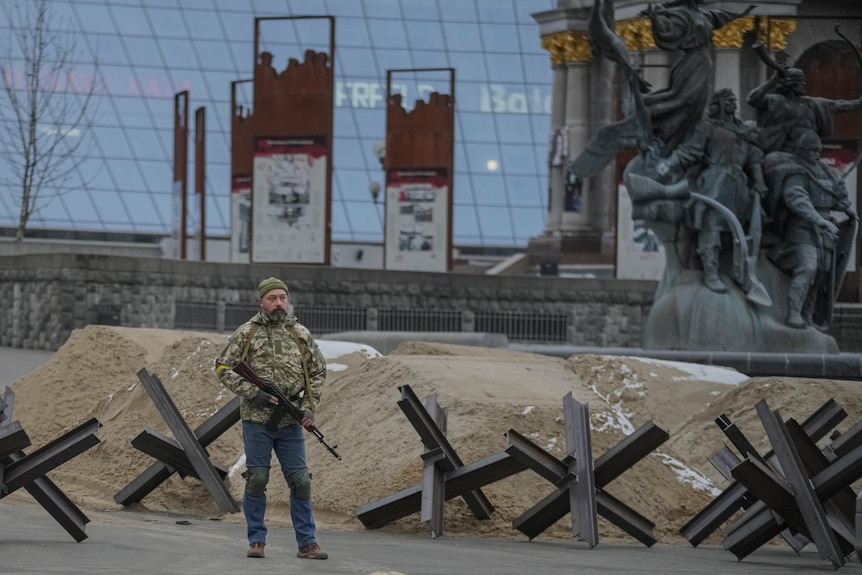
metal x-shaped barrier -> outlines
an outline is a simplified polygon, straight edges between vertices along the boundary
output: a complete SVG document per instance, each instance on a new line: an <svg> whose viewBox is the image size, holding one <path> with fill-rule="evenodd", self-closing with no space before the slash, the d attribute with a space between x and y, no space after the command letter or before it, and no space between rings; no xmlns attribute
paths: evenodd
<svg viewBox="0 0 862 575"><path fill-rule="evenodd" d="M220 510L229 513L238 512L240 507L231 495L224 481L227 471L226 466L212 461L205 448L240 419L238 396L219 410L194 431L190 429L157 376L142 369L136 374L177 440L170 438L153 429L148 427L131 441L132 446L158 460L114 496L116 503L128 505L139 501L169 478L174 472L199 479L207 490Z"/></svg>
<svg viewBox="0 0 862 575"><path fill-rule="evenodd" d="M816 442L847 416L846 412L831 399L801 424L793 419L783 420L778 410L771 410L765 400L756 404L756 410L773 449L765 456L759 455L744 436L724 415L716 420L743 456L741 460L725 448L713 463L730 474L734 482L706 508L682 528L681 532L695 545L701 541L719 524L740 509L744 510L725 530L724 548L741 560L780 534L797 553L810 542L814 543L821 557L838 569L855 550L856 533L854 519L856 495L849 486L862 476L862 420L842 434L833 434L831 443L821 449Z"/></svg>
<svg viewBox="0 0 862 575"><path fill-rule="evenodd" d="M609 494L603 488L668 438L668 433L649 422L596 461L594 470L591 453L588 408L568 395L564 399L568 456L562 461L547 453L512 428L506 433L508 445L505 450L467 465L463 463L445 436L447 412L438 405L436 394L429 395L424 407L410 387L400 386L401 397L398 404L419 435L426 449L423 455L423 477L421 483L357 508L354 515L369 529L377 528L419 511L421 521L430 523L433 538L443 534L443 507L446 500L461 496L477 519L488 519L494 509L480 488L530 468L553 483L558 489L513 522L513 526L532 539L570 511L573 517L573 533L594 545L598 542L596 513L600 514L648 546L656 542L652 535L654 524Z"/></svg>
<svg viewBox="0 0 862 575"><path fill-rule="evenodd" d="M709 460L730 483L719 495L680 529L680 533L695 547L703 541L741 509L746 510L757 503L757 497L742 484L732 477L731 469L740 463L741 459L725 446ZM806 434L814 441L819 441L847 416L846 411L831 398L804 421L802 426ZM714 420L743 457L748 453L759 457L749 441L725 413ZM798 536L783 532L784 539L798 552L808 541L801 541ZM769 461L774 460L774 452L770 450L762 459Z"/></svg>
<svg viewBox="0 0 862 575"><path fill-rule="evenodd" d="M0 399L0 499L23 487L78 543L86 539L85 526L89 519L45 474L99 443L98 433L101 423L93 418L30 454L25 454L24 449L31 445L31 440L18 421L11 421L15 394L8 387Z"/></svg>
<svg viewBox="0 0 862 575"><path fill-rule="evenodd" d="M592 455L588 405L577 402L569 392L563 399L567 456L561 460L545 451L514 430L509 430L507 453L552 483L556 489L513 522L513 527L532 539L571 512L573 535L586 541L592 548L598 544L597 513L645 545L650 546L657 542L653 536L654 523L608 493L605 487L669 438L668 433L649 421L594 462Z"/></svg>
<svg viewBox="0 0 862 575"><path fill-rule="evenodd" d="M421 522L430 524L432 537L440 537L443 533L444 501L461 496L477 519L489 519L494 508L480 489L484 486L523 471L526 467L505 452L500 452L468 465L464 464L446 437L447 413L437 402L436 394L429 395L424 407L408 384L400 387L401 398L397 403L419 435L426 449L422 456L423 464L423 477L421 483L357 508L355 514L365 527L371 529L380 527L419 511Z"/></svg>

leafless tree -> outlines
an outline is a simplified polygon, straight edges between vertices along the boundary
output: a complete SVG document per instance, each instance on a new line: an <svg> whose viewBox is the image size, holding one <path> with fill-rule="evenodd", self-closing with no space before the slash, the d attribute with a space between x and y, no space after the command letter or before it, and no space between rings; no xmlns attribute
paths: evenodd
<svg viewBox="0 0 862 575"><path fill-rule="evenodd" d="M0 46L0 76L3 80L3 91L0 95L0 162L8 166L0 180L8 192L12 202L20 211L16 240L21 241L31 216L58 196L85 185L78 170L92 149L91 131L101 91L98 87L98 63L92 59L84 72L71 24L54 15L49 0L26 0L9 7L9 37L7 46Z"/></svg>

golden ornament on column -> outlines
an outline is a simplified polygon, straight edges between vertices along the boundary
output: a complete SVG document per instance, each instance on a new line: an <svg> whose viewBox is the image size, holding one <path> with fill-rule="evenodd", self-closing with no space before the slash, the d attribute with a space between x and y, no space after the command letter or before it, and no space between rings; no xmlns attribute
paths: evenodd
<svg viewBox="0 0 862 575"><path fill-rule="evenodd" d="M552 65L560 65L575 62L588 62L592 60L592 53L589 44L587 33L582 31L564 31L546 35L542 37L542 48L549 51Z"/></svg>
<svg viewBox="0 0 862 575"><path fill-rule="evenodd" d="M763 43L771 50L784 50L787 45L787 37L797 30L797 22L795 19L762 17L757 19L756 28L757 39Z"/></svg>

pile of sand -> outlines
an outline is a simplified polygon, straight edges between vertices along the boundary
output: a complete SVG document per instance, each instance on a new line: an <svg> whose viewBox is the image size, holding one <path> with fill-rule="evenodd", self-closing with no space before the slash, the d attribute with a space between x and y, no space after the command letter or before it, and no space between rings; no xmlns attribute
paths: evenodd
<svg viewBox="0 0 862 575"><path fill-rule="evenodd" d="M515 429L558 458L566 456L561 399L568 393L590 408L594 457L599 457L638 427L651 420L669 433L671 439L606 487L607 491L656 523L655 535L660 542L684 543L677 530L708 503L726 484L707 459L727 442L713 420L726 412L760 449L768 445L753 406L764 398L785 417L803 419L832 397L849 412L841 431L859 419L862 404L856 383L782 378L748 379L727 369L728 379L698 376L695 366L629 358L578 355L565 360L519 352L463 346L408 342L387 356L373 358L358 352L329 360L331 367L316 422L330 444L336 444L343 460L338 462L310 435L307 442L316 520L322 529L364 530L354 513L357 508L422 481L422 442L396 403L402 397L398 386L409 385L422 401L432 393L448 412L448 440L466 464L506 449L505 431ZM76 330L46 365L16 382L13 418L22 424L36 448L95 416L103 423L99 444L48 474L84 510L118 510L113 496L154 461L130 446L129 441L147 426L172 434L135 374L143 367L158 376L190 427L195 428L233 397L214 377L214 360L227 340L224 336L198 332L92 326ZM529 470L482 488L496 509L489 521L476 521L460 498L446 503L445 533L520 538L511 521L554 490L553 485ZM146 509L242 522L241 514L221 514L199 480L174 475L137 505ZM211 457L232 469L227 481L235 499L242 500L242 444L240 428L237 424L208 448ZM288 492L279 472L270 481L268 521L272 525L289 526ZM416 513L383 528L392 531L428 533ZM572 538L568 515L539 537ZM600 538L627 537L605 521L600 520Z"/></svg>

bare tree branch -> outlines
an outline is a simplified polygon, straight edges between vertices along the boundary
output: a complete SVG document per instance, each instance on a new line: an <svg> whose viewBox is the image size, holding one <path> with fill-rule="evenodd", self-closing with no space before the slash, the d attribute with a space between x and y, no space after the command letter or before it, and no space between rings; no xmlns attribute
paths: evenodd
<svg viewBox="0 0 862 575"><path fill-rule="evenodd" d="M70 26L54 17L49 0L29 0L18 2L11 10L9 44L0 48L0 76L3 80L3 91L0 98L0 162L8 166L2 184L9 190L14 204L20 209L16 240L21 241L31 216L59 195L87 185L79 175L79 169L94 145L91 135L100 93L97 84L98 62L92 63L91 82L81 88L75 78L82 64L78 59L79 50Z"/></svg>

